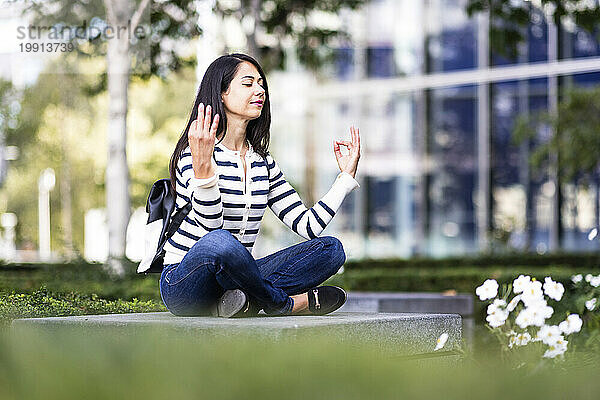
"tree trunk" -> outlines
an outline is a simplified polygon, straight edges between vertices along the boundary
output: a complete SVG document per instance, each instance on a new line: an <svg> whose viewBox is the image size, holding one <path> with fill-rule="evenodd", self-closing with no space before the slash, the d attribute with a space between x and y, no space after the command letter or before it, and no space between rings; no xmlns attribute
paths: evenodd
<svg viewBox="0 0 600 400"><path fill-rule="evenodd" d="M63 247L64 249L66 259L71 260L74 254L72 228L72 211L71 188L71 167L67 145L64 135L61 138L62 161L60 178L61 208L61 218Z"/></svg>
<svg viewBox="0 0 600 400"><path fill-rule="evenodd" d="M129 39L125 33L108 40L107 61L107 75L109 102L107 142L108 146L107 162L105 180L106 202L109 236L109 251L107 263L110 272L123 277L125 270L122 262L125 254L126 236L126 230L130 215L129 177L126 153L126 128L128 97L128 86L130 69L129 48ZM109 24L118 30L121 26L127 26L130 13L128 2L120 0L106 0L109 18Z"/></svg>
<svg viewBox="0 0 600 400"><path fill-rule="evenodd" d="M260 57L258 45L256 39L256 34L257 28L260 22L260 18L261 0L251 0L250 9L250 13L253 18L253 27L251 32L247 36L247 45L249 54L260 62Z"/></svg>

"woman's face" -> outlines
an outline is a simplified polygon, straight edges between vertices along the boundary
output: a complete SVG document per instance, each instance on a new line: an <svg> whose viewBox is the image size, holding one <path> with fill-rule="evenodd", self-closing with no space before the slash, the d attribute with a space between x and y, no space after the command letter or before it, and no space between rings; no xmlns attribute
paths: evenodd
<svg viewBox="0 0 600 400"><path fill-rule="evenodd" d="M228 116L236 116L250 120L258 118L261 114L266 95L263 85L263 80L255 66L248 62L244 61L239 64L238 70L231 82L227 91L222 93L222 97L226 112Z"/></svg>

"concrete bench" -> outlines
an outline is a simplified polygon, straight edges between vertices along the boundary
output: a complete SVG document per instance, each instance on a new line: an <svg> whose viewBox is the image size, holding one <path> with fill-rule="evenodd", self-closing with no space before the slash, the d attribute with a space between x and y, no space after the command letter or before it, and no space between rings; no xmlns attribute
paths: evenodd
<svg viewBox="0 0 600 400"><path fill-rule="evenodd" d="M324 316L305 316L263 317L232 319L209 317L179 317L167 312L98 315L40 318L15 319L12 323L12 330L35 328L49 329L90 327L96 330L100 328L114 328L122 332L132 332L149 327L170 329L192 333L196 336L200 333L220 336L236 334L248 334L269 339L291 338L307 334L323 334L344 341L373 344L385 354L416 358L442 357L456 359L456 350L460 349L462 336L461 317L457 314L374 313L346 312L337 312ZM434 352L437 339L444 333L448 333L448 340L442 351Z"/></svg>
<svg viewBox="0 0 600 400"><path fill-rule="evenodd" d="M464 317L470 317L473 313L473 296L466 294L447 295L439 293L411 293L389 292L349 292L347 302L338 310L342 312L371 312L394 313L441 313L458 314Z"/></svg>
<svg viewBox="0 0 600 400"><path fill-rule="evenodd" d="M474 297L469 294L456 294L401 292L348 292L347 302L338 310L342 312L368 312L391 313L420 313L459 314L462 318L462 335L467 345L472 345L474 340L474 331L475 325L473 316L474 308Z"/></svg>

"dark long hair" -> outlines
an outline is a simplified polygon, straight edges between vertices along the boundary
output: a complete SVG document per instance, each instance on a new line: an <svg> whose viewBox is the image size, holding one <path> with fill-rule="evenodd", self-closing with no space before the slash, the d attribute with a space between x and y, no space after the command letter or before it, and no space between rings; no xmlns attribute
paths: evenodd
<svg viewBox="0 0 600 400"><path fill-rule="evenodd" d="M260 117L250 121L246 129L246 137L255 151L263 157L267 156L270 139L270 126L271 120L269 95L266 77L259 63L253 58L247 55L239 53L232 53L218 58L211 63L205 72L186 126L179 139L171 158L169 167L171 186L175 193L176 185L175 181L177 164L183 150L189 145L188 132L191 124L198 116L199 103L203 103L205 107L210 104L212 109L211 115L219 114L220 118L216 136L221 142L226 134L227 120L221 94L227 90L241 63L247 61L255 66L263 80L263 85L265 92L264 101Z"/></svg>

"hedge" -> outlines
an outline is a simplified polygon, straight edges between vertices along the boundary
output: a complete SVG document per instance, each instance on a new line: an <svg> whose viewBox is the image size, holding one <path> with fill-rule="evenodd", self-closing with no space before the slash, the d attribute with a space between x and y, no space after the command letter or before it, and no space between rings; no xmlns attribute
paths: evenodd
<svg viewBox="0 0 600 400"><path fill-rule="evenodd" d="M19 318L26 318L60 316L98 314L168 311L163 304L152 301L141 301L135 298L131 301L119 300L108 300L100 298L95 294L88 295L73 292L63 293L56 293L49 291L47 287L43 286L32 293L0 293L0 328L6 328L12 319Z"/></svg>
<svg viewBox="0 0 600 400"><path fill-rule="evenodd" d="M487 279L492 278L497 280L501 287L510 283L521 274L529 275L543 282L546 276L550 276L556 281L561 281L567 290L572 287L571 276L578 273L589 273L596 274L600 273L600 269L583 269L560 266L539 267L523 266L508 267L502 266L491 266L487 267L475 266L467 266L454 268L407 268L391 269L387 268L348 270L329 279L326 283L340 286L349 291L361 291L418 292L442 292L449 291L474 295L474 317L477 322L483 322L485 317L485 310L487 303L478 300L475 294L475 289ZM572 298L570 302L565 302L555 305L557 316L567 310L582 312L581 305L577 307Z"/></svg>
<svg viewBox="0 0 600 400"><path fill-rule="evenodd" d="M44 285L50 292L76 292L84 294L96 294L102 298L109 300L130 300L136 298L142 301L151 300L161 302L158 285L159 274L140 275L135 273L136 265L130 262L126 264L126 275L122 278L114 278L107 273L102 264L82 262L82 261L63 264L16 264L0 266L0 293L14 291L22 293L31 293Z"/></svg>
<svg viewBox="0 0 600 400"><path fill-rule="evenodd" d="M395 258L379 259L364 259L353 261L347 261L345 265L345 269L379 269L420 268L424 267L431 268L450 268L462 266L487 267L512 267L516 265L525 265L530 267L562 266L566 267L587 269L600 267L600 252L574 253L565 253L554 253L541 255L534 253L508 253L500 255L478 255L458 257L434 258L422 258L418 257L406 259Z"/></svg>
<svg viewBox="0 0 600 400"><path fill-rule="evenodd" d="M421 291L438 292L448 290L470 293L487 278L495 278L502 282L508 282L522 273L531 275L543 280L546 275L567 284L571 275L577 273L600 273L600 257L597 253L577 254L563 254L540 255L531 254L434 259L399 259L348 261L344 267L344 272L333 277L330 281L349 290L360 291ZM72 291L82 294L95 294L106 300L133 300L161 302L158 284L159 274L138 275L135 271L137 264L130 262L126 264L126 275L122 278L112 278L105 270L102 264L79 261L66 264L0 264L0 293L5 292L31 293L44 285L50 292L63 293Z"/></svg>
<svg viewBox="0 0 600 400"><path fill-rule="evenodd" d="M359 291L412 291L435 292L450 290L467 293L474 293L476 287L480 285L488 278L493 278L502 283L508 283L521 274L527 274L543 281L546 276L551 276L555 280L570 284L570 277L577 273L591 273L596 274L600 273L600 267L586 269L557 266L540 267L522 266L507 267L503 266L490 266L486 267L474 266L464 266L455 268L400 268L396 269L384 268L358 269L347 269L341 274L337 274L328 281L340 285L348 290Z"/></svg>

